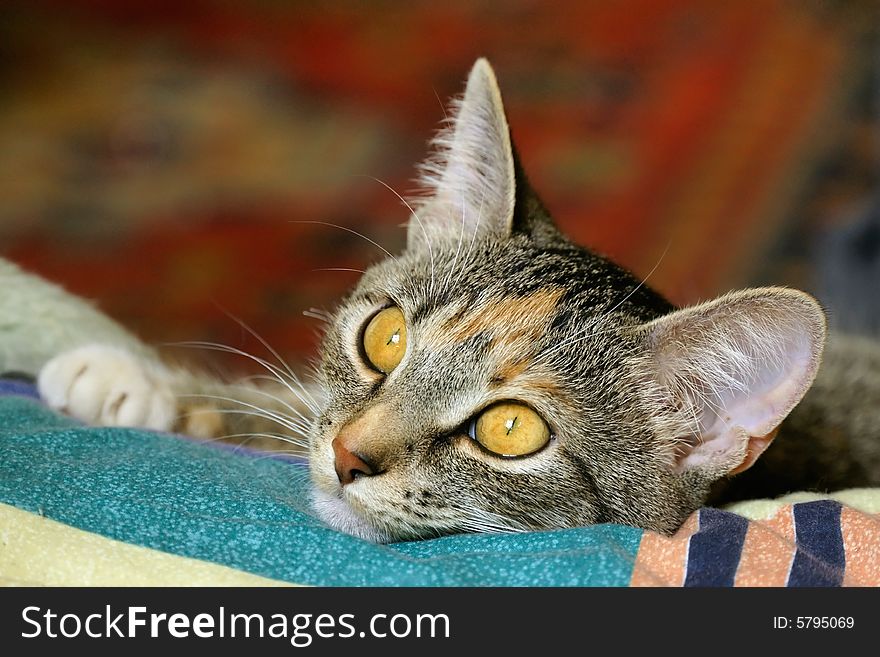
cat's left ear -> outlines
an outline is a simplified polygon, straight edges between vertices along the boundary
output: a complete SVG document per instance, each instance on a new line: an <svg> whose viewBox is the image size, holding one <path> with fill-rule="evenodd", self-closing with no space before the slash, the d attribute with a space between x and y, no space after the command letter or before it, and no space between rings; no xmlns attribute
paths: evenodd
<svg viewBox="0 0 880 657"><path fill-rule="evenodd" d="M760 288L731 293L709 302L671 313L648 324L644 328L652 374L663 390L665 412L659 413L673 424L664 431L673 442L670 448L670 459L676 472L698 469L711 480L748 469L770 444L778 427L811 386L819 366L826 333L824 313L817 301L805 293L784 288Z"/></svg>
<svg viewBox="0 0 880 657"><path fill-rule="evenodd" d="M452 124L434 140L435 155L422 165L423 179L431 194L414 206L415 212L408 225L408 249L441 239L470 240L476 236L504 238L510 235L516 195L515 165L508 125L494 71L486 59L479 59L470 71L464 95L458 103Z"/></svg>

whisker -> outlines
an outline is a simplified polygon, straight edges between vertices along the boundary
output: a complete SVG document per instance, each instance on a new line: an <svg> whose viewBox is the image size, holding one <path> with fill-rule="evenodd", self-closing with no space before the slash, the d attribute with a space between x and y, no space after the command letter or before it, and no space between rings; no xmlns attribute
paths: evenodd
<svg viewBox="0 0 880 657"><path fill-rule="evenodd" d="M290 432L289 439L285 441L303 448L305 450L309 450L309 440L307 434L300 429L292 426L277 418L270 417L257 412L245 409L217 409L211 412L224 415L236 415L249 416L273 422ZM262 432L247 432L247 435L254 436L262 435Z"/></svg>
<svg viewBox="0 0 880 657"><path fill-rule="evenodd" d="M214 442L239 438L250 439L242 442L248 442L254 438L268 438L291 444L303 448L308 448L308 444L302 443L291 437L280 434L256 432L252 433L237 433L214 437L203 442ZM301 455L303 452L287 451L292 455Z"/></svg>
<svg viewBox="0 0 880 657"><path fill-rule="evenodd" d="M276 376L276 381L288 387L288 384L295 384L301 387L304 394L309 394L293 372L287 374L274 365L262 358L250 353L232 346L208 341L182 341L180 342L166 343L167 346L200 348L228 353L245 357L259 364ZM290 376L290 381L284 378Z"/></svg>
<svg viewBox="0 0 880 657"><path fill-rule="evenodd" d="M225 313L251 335L259 341L264 347L276 360L284 369L287 373L292 381L299 383L298 377L294 371L271 345L258 333L241 319L233 314L224 309ZM304 394L308 395L304 387L300 384Z"/></svg>
<svg viewBox="0 0 880 657"><path fill-rule="evenodd" d="M208 399L235 404L247 409L252 409L248 413L256 417L262 417L266 419L274 421L281 425L297 433L306 437L309 429L309 425L300 421L299 419L271 411L238 399L217 395L213 395L201 393L197 394L182 394L181 397L190 398ZM232 409L211 409L210 412L215 413L237 413L241 414L247 412L241 409L236 408Z"/></svg>
<svg viewBox="0 0 880 657"><path fill-rule="evenodd" d="M360 237L367 241L381 250L389 257L396 260L396 257L378 243L359 232L349 228L339 225L327 222L312 220L291 220L291 223L298 223L322 225L336 228L350 233Z"/></svg>
<svg viewBox="0 0 880 657"><path fill-rule="evenodd" d="M313 418L306 416L294 406L283 399L267 391L257 387L245 386L236 384L232 384L233 387L246 391L248 393L255 393L272 400L293 413L305 423L310 423ZM273 378L263 375L261 378L269 380Z"/></svg>
<svg viewBox="0 0 880 657"><path fill-rule="evenodd" d="M480 533L515 533L523 530L515 529L505 524L489 521L482 518L476 518L466 517L460 522L460 526L468 531Z"/></svg>
<svg viewBox="0 0 880 657"><path fill-rule="evenodd" d="M269 459L278 459L278 457L290 457L303 458L303 454L293 450L259 450L261 454L251 457L256 461L261 461Z"/></svg>
<svg viewBox="0 0 880 657"><path fill-rule="evenodd" d="M509 517L486 510L474 507L470 507L464 510L467 515L461 520L462 527L469 530L484 533L513 533L527 531L529 528L517 521Z"/></svg>
<svg viewBox="0 0 880 657"><path fill-rule="evenodd" d="M257 406L252 408L224 408L210 409L210 412L214 414L244 415L262 419L273 422L289 430L295 434L308 440L308 435L309 427L300 424L294 419L264 412Z"/></svg>
<svg viewBox="0 0 880 657"><path fill-rule="evenodd" d="M239 433L228 434L212 438L212 440L224 440L237 438L258 437L270 438L276 440L293 444L300 446L306 446L294 438L283 434L264 432L245 432Z"/></svg>
<svg viewBox="0 0 880 657"><path fill-rule="evenodd" d="M304 449L264 449L260 447L253 447L249 444L260 435L254 435L232 444L226 443L227 447L231 447L231 451L238 454L242 453L245 449L250 450L249 456L256 461L262 460L276 456L287 456L300 458L306 461L307 453ZM212 442L223 441L226 437L212 440ZM235 438L238 436L232 435L228 438Z"/></svg>
<svg viewBox="0 0 880 657"><path fill-rule="evenodd" d="M276 381L288 390L309 410L316 415L319 414L318 404L311 394L291 371L291 375L293 378L289 380L285 378L285 373L275 366L264 359L234 347L218 343L203 341L188 341L184 342L167 343L172 346L200 348L238 355L248 358L259 364L276 377ZM294 385L298 386L299 390L295 389Z"/></svg>
<svg viewBox="0 0 880 657"><path fill-rule="evenodd" d="M321 309L314 308L310 308L302 312L303 315L323 322L328 323L332 321L332 314L328 312Z"/></svg>
<svg viewBox="0 0 880 657"><path fill-rule="evenodd" d="M330 268L318 268L310 270L313 272L327 271L350 272L365 274L365 270L353 268L332 267Z"/></svg>
<svg viewBox="0 0 880 657"><path fill-rule="evenodd" d="M238 452L242 449L249 449L258 452L262 455L273 454L297 457L306 461L308 460L308 446L273 434L253 433L233 433L213 438L205 439L200 442L212 444L221 443L232 448L232 452ZM266 449L262 447L253 447L249 444L259 438L268 438L292 445L295 449ZM227 440L235 442L230 443L226 443Z"/></svg>
<svg viewBox="0 0 880 657"><path fill-rule="evenodd" d="M435 293L435 260L430 238L424 224L421 219L412 207L408 201L389 185L383 181L372 176L367 175L363 177L369 178L380 184L393 193L404 205L409 211L418 223L426 242L429 252L431 267L431 296L433 297Z"/></svg>
<svg viewBox="0 0 880 657"><path fill-rule="evenodd" d="M444 122L449 122L449 116L448 116L444 102L441 99L436 89L432 85L432 90L441 108L444 118Z"/></svg>

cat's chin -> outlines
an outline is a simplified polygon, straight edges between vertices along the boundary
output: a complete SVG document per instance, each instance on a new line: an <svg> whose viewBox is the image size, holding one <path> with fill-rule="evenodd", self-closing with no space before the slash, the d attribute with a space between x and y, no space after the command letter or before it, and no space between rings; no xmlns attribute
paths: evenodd
<svg viewBox="0 0 880 657"><path fill-rule="evenodd" d="M381 543L391 542L393 538L373 526L355 512L350 505L335 495L316 489L313 493L313 507L320 518L332 528L372 542Z"/></svg>

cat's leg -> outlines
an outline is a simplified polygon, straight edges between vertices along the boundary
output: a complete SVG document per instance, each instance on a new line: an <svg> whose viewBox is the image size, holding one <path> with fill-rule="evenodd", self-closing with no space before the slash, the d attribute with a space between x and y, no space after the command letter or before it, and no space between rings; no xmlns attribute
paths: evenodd
<svg viewBox="0 0 880 657"><path fill-rule="evenodd" d="M271 441L302 444L310 421L317 408L318 388L306 390L284 366L269 368L278 382L258 386L247 383L228 383L164 363L156 351L86 301L0 257L0 373L13 372L36 376L41 397L54 409L65 412L89 424L136 427L184 433L199 438L234 440L256 446L270 446Z"/></svg>
<svg viewBox="0 0 880 657"><path fill-rule="evenodd" d="M15 372L36 376L51 358L91 343L116 346L145 358L154 356L154 352L135 336L103 313L90 303L39 277L24 271L14 264L0 258L0 363L0 373Z"/></svg>
<svg viewBox="0 0 880 657"><path fill-rule="evenodd" d="M228 383L165 364L156 356L112 345L90 344L67 351L50 360L38 374L38 388L41 396L50 407L93 425L137 427L162 431L173 431L201 439L222 440L258 448L306 454L309 425L317 407L315 390L307 389L292 376L259 386L249 383Z"/></svg>

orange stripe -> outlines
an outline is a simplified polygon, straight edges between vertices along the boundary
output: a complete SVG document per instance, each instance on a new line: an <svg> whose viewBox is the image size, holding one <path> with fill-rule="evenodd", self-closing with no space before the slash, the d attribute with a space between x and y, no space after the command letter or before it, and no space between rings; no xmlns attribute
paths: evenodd
<svg viewBox="0 0 880 657"><path fill-rule="evenodd" d="M843 586L880 586L880 515L872 515L863 513L848 507L843 507L841 511L841 529L844 545L846 564L846 569L843 582Z"/></svg>
<svg viewBox="0 0 880 657"><path fill-rule="evenodd" d="M673 536L669 537L653 532L645 532L639 548L629 586L637 587L682 586L685 577L689 540L697 530L697 521L698 513L693 513Z"/></svg>
<svg viewBox="0 0 880 657"><path fill-rule="evenodd" d="M780 508L772 518L762 521L751 521L746 535L736 576L734 582L735 587L785 587L796 550L795 535L791 504Z"/></svg>

